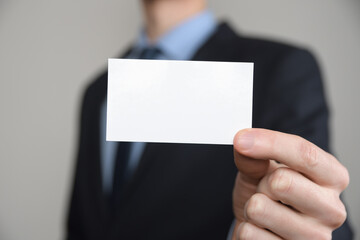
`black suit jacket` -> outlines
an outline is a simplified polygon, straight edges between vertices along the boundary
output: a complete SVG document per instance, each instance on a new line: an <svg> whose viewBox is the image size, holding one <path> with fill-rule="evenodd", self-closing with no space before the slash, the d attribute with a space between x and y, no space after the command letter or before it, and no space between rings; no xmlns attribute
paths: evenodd
<svg viewBox="0 0 360 240"><path fill-rule="evenodd" d="M233 161L233 150L231 146L179 144L157 144L151 143L147 145L137 170L127 186L115 212L109 210L101 185L99 127L100 107L106 96L107 72L104 72L86 89L81 112L80 137L75 176L67 224L67 236L68 240L84 239L225 239L234 218L232 211L232 191L237 170ZM329 152L328 113L319 68L309 52L283 44L238 36L227 24L220 24L217 30L193 57L193 60L218 61L255 62L254 74L253 127L271 129L299 135L309 140ZM340 234L342 239L351 238L351 231L346 224L334 234L334 238Z"/></svg>

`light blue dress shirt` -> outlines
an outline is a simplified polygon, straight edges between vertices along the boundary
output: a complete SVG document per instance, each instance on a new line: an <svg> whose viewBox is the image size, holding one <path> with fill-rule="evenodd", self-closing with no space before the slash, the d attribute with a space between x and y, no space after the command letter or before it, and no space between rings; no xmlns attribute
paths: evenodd
<svg viewBox="0 0 360 240"><path fill-rule="evenodd" d="M138 58L143 49L152 46L157 47L161 52L155 59L182 60L188 60L192 58L197 51L215 31L217 24L213 14L207 10L185 21L174 28L161 37L155 44L151 45L145 31L141 32L133 49L127 57L128 58ZM110 193L112 189L113 173L115 166L115 156L117 152L118 142L107 142L105 137L106 133L106 100L102 106L101 110L100 133L100 137L101 165L103 185L103 189L105 193ZM130 177L137 167L147 143L136 142L131 144L129 160L126 171Z"/></svg>

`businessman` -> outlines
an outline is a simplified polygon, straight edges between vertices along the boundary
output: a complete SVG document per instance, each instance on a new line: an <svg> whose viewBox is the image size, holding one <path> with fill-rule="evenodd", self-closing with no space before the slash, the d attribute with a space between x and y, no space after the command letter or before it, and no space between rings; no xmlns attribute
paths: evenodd
<svg viewBox="0 0 360 240"><path fill-rule="evenodd" d="M326 105L320 73L316 62L310 53L297 47L237 35L227 23L217 24L212 14L207 9L205 0L142 0L145 24L137 40L121 57L127 58L251 62L255 62L254 83L253 129L242 130L234 134L233 146L177 144L131 143L105 142L106 91L107 75L106 71L96 78L85 91L81 113L79 145L76 168L67 224L67 239L276 239L352 239L352 234L346 219L346 208L339 197L350 181L346 168L329 152L328 110Z"/></svg>

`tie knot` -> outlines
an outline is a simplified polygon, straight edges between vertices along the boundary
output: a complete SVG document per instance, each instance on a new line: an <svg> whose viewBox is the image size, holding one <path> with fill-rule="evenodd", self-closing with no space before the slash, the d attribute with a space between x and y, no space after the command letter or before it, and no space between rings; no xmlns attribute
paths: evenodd
<svg viewBox="0 0 360 240"><path fill-rule="evenodd" d="M159 48L155 47L149 47L145 48L140 52L139 59L153 59L157 58L157 57L161 52Z"/></svg>

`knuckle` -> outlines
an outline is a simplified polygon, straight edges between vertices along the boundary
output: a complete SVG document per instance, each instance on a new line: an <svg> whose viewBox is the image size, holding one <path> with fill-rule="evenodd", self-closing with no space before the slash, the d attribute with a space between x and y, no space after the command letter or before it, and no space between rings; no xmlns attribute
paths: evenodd
<svg viewBox="0 0 360 240"><path fill-rule="evenodd" d="M345 190L348 186L350 182L350 178L348 170L343 166L342 177L341 175L340 184L340 188L341 190Z"/></svg>
<svg viewBox="0 0 360 240"><path fill-rule="evenodd" d="M347 168L339 162L337 158L329 153L328 154L329 162L333 165L333 169L335 169L336 173L335 171L336 180L334 184L332 185L342 192L344 190L347 188L350 182L350 178L349 173Z"/></svg>
<svg viewBox="0 0 360 240"><path fill-rule="evenodd" d="M253 220L260 219L264 217L265 209L265 200L263 195L259 193L257 193L253 195L248 201L245 211L246 216L245 217L246 219Z"/></svg>
<svg viewBox="0 0 360 240"><path fill-rule="evenodd" d="M293 184L291 172L286 168L278 168L273 172L269 178L269 183L270 191L274 194L276 194L280 192L282 193L286 193L290 192L293 187Z"/></svg>
<svg viewBox="0 0 360 240"><path fill-rule="evenodd" d="M251 224L244 222L246 223L243 223L239 226L238 231L238 238L241 240L247 240L252 238L252 229L250 225Z"/></svg>
<svg viewBox="0 0 360 240"><path fill-rule="evenodd" d="M302 139L301 143L300 144L300 154L304 162L305 169L306 168L312 168L317 166L319 161L319 153L317 147L313 144L307 141Z"/></svg>
<svg viewBox="0 0 360 240"><path fill-rule="evenodd" d="M319 233L315 234L313 239L316 240L331 240L332 238L331 234L325 233Z"/></svg>
<svg viewBox="0 0 360 240"><path fill-rule="evenodd" d="M327 153L327 159L329 163L327 164L331 164L334 172L334 178L335 178L332 185L334 187L341 192L347 188L350 182L350 178L348 170L336 157L329 153Z"/></svg>
<svg viewBox="0 0 360 240"><path fill-rule="evenodd" d="M315 231L312 235L313 238L311 239L318 240L331 240L332 238L332 232L327 230L319 230Z"/></svg>
<svg viewBox="0 0 360 240"><path fill-rule="evenodd" d="M341 201L339 199L340 203L332 210L332 214L330 226L332 229L336 229L340 227L345 221L347 217L347 213L345 207Z"/></svg>

